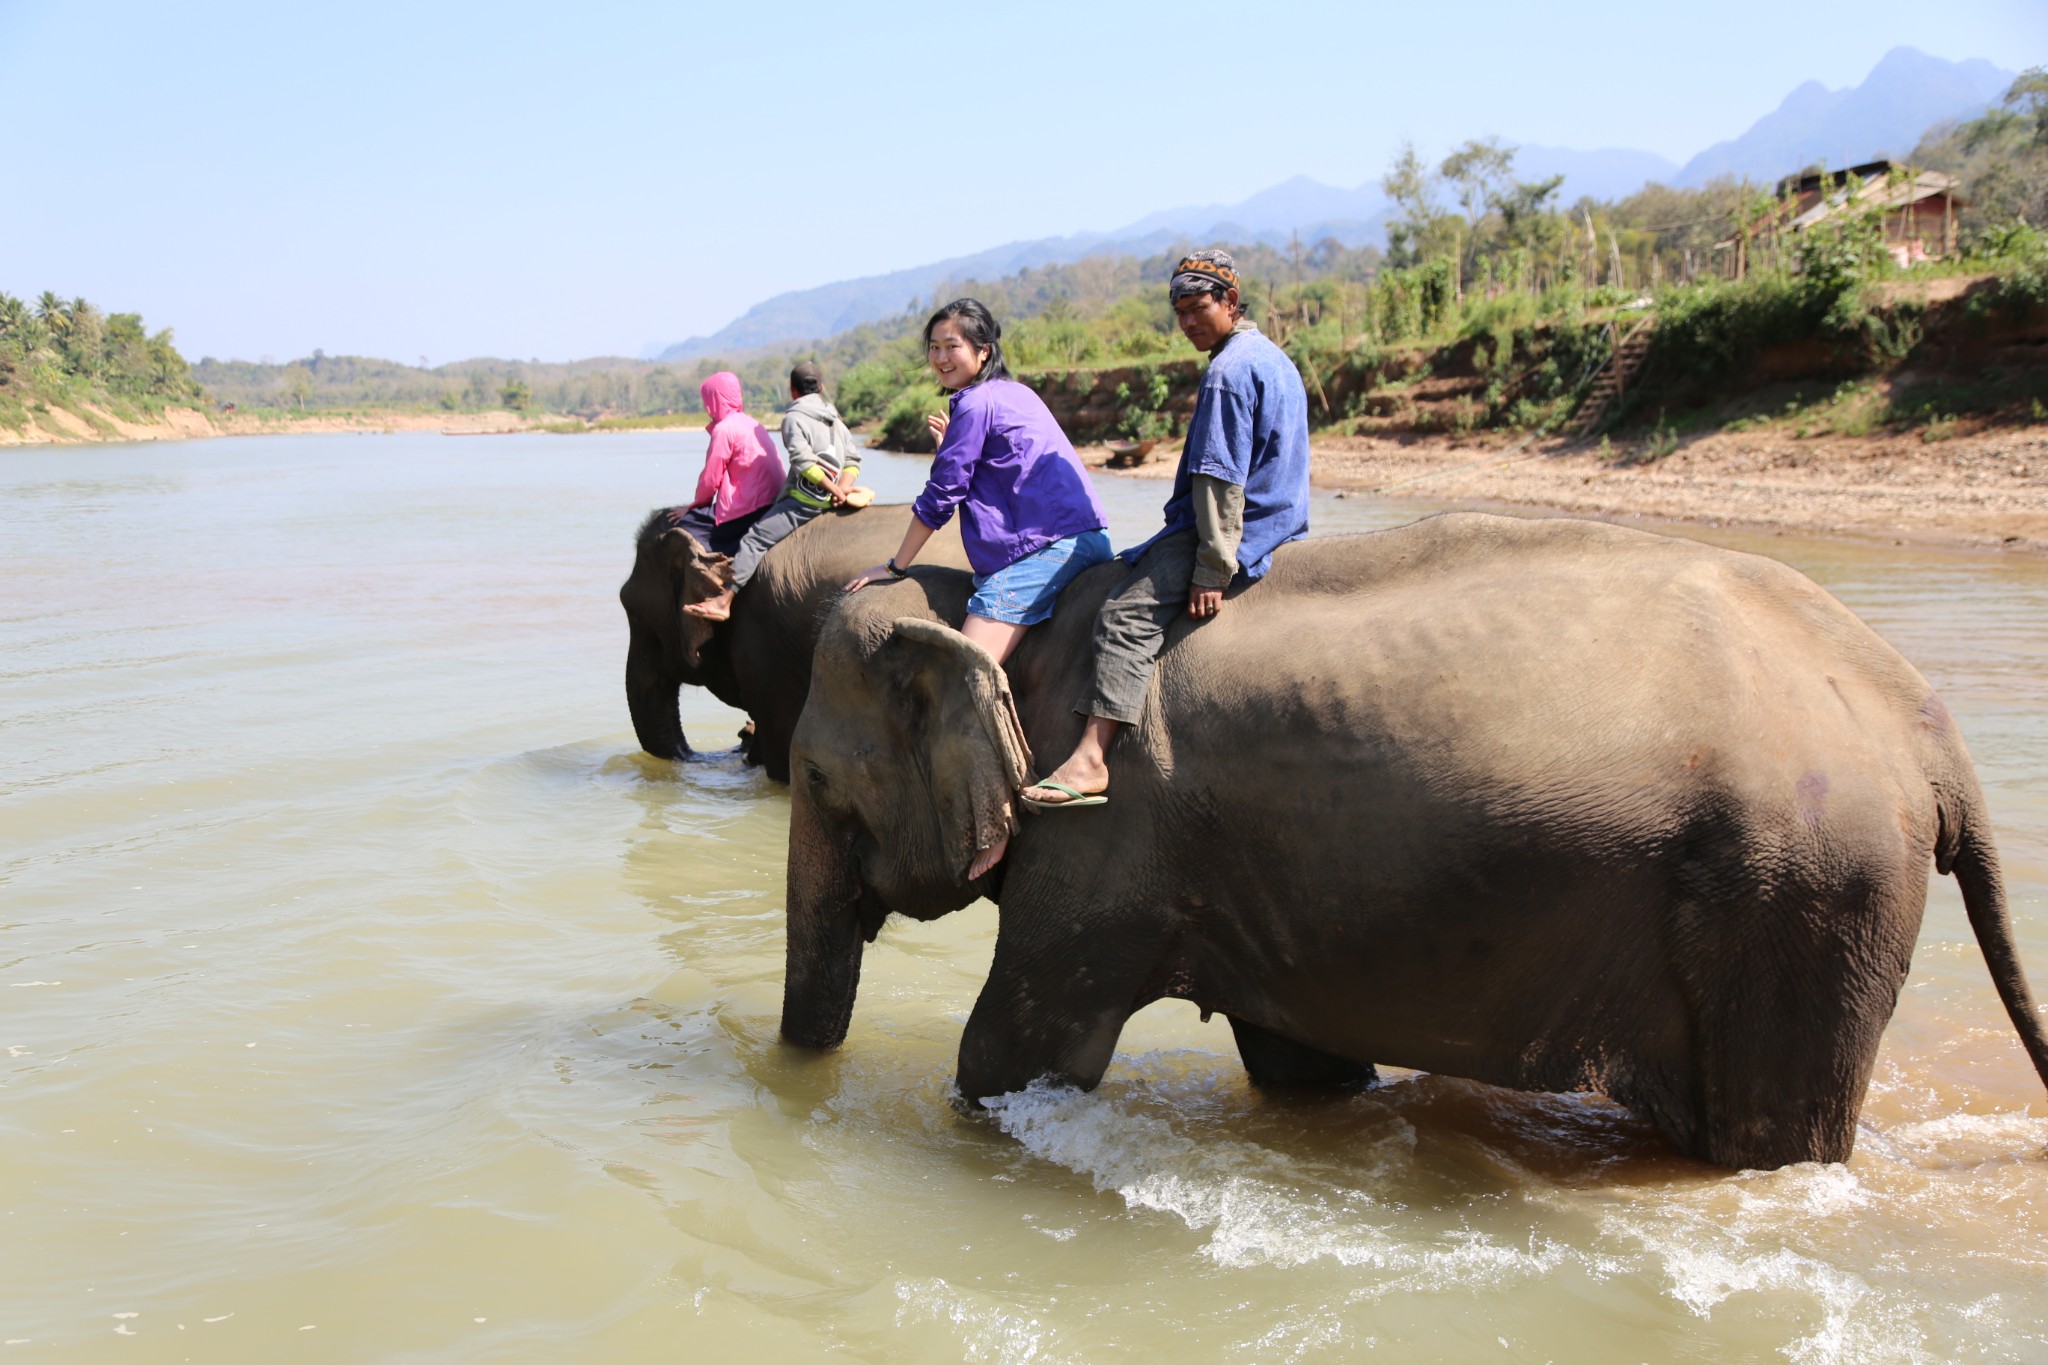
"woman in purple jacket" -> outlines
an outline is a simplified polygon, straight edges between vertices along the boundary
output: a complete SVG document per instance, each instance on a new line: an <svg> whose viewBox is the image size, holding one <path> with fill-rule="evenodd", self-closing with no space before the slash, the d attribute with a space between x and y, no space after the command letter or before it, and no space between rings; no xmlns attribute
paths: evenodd
<svg viewBox="0 0 2048 1365"><path fill-rule="evenodd" d="M966 554L976 578L961 632L1003 663L1029 627L1050 617L1059 592L1079 573L1112 557L1105 516L1073 447L1037 393L1009 377L1001 351L999 325L981 302L963 298L943 306L924 328L928 362L950 396L948 416L927 418L939 444L932 471L898 551L886 564L870 568L847 585L849 592L876 581L902 577L931 535L959 511Z"/></svg>
<svg viewBox="0 0 2048 1365"><path fill-rule="evenodd" d="M1112 557L1105 518L1084 467L1048 408L1033 390L1010 378L1000 349L1000 327L981 302L959 298L934 313L924 330L928 362L950 396L948 416L927 419L940 443L926 487L913 506L913 517L895 556L849 582L848 592L873 582L902 577L929 537L958 511L975 586L961 630L1002 664L1031 626L1048 618L1062 589L1079 573ZM1009 840L979 851L966 873L970 880L986 873L1002 859Z"/></svg>

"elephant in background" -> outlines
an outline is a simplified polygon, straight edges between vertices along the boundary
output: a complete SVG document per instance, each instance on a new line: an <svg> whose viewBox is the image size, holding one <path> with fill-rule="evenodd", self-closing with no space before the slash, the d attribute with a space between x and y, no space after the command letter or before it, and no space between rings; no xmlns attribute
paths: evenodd
<svg viewBox="0 0 2048 1365"><path fill-rule="evenodd" d="M845 507L819 516L774 547L734 603L730 621L715 623L682 612L682 606L717 595L727 582L730 560L699 545L688 533L671 525L667 508L652 512L637 531L635 564L619 595L630 629L625 675L626 695L636 736L646 753L665 759L687 759L692 753L679 720L678 689L685 684L705 687L726 704L748 713L752 726L742 734L742 756L777 781L788 781L788 743L808 690L815 632L825 610L847 579L895 552L910 513L907 505L879 505L857 510ZM940 565L966 565L957 527L936 534L923 557Z"/></svg>
<svg viewBox="0 0 2048 1365"><path fill-rule="evenodd" d="M1228 1016L1250 1079L1260 1085L1360 1085L1384 1062L1530 1090L1598 1089L1650 1119L1679 1151L1732 1168L1847 1158L1882 1032L1907 976L1932 865L1956 876L1992 978L2036 1068L2048 1082L2048 1043L2019 965L1982 795L1961 736L1925 679L1812 581L1771 560L1593 522L1448 514L1389 531L1287 545L1264 581L1234 589L1217 619L1173 627L1143 718L1113 748L1107 806L1014 816L1032 757L1072 748L1094 613L1123 570L1106 564L1075 580L1053 621L1031 632L1004 670L958 632L968 579L932 569L840 600L819 633L811 694L793 736L784 1039L814 1049L841 1044L851 1020L863 950L890 913L931 920L989 894L1001 907L995 961L961 1039L957 1085L969 1102L1017 1090L1041 1076L1094 1087L1130 1014L1163 997ZM1012 833L1007 860L975 882L964 875L978 850Z"/></svg>

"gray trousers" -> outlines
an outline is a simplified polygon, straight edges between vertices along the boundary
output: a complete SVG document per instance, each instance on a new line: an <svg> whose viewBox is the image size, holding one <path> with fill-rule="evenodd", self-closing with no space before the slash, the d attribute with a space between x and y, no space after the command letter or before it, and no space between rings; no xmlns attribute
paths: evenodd
<svg viewBox="0 0 2048 1365"><path fill-rule="evenodd" d="M805 504L785 495L768 508L744 535L734 556L732 589L736 592L750 580L766 553L776 544L825 510Z"/></svg>
<svg viewBox="0 0 2048 1365"><path fill-rule="evenodd" d="M1170 624L1186 610L1196 559L1197 535L1192 530L1169 535L1150 548L1100 607L1093 630L1094 666L1090 688L1074 706L1076 713L1134 725L1140 719L1158 655Z"/></svg>

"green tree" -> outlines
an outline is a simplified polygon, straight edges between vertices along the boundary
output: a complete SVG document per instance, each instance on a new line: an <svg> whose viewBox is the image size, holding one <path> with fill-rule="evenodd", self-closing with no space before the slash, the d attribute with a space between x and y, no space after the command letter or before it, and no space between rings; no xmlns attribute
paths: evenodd
<svg viewBox="0 0 2048 1365"><path fill-rule="evenodd" d="M98 309L80 296L61 306L65 325L58 342L68 367L75 373L89 380L98 380L105 368L105 337L104 320Z"/></svg>
<svg viewBox="0 0 2048 1365"><path fill-rule="evenodd" d="M1496 137L1482 140L1469 140L1439 164L1439 175L1451 185L1464 214L1460 259L1460 280L1472 277L1480 243L1482 224L1500 187L1509 181L1516 149L1502 146Z"/></svg>
<svg viewBox="0 0 2048 1365"><path fill-rule="evenodd" d="M2023 71L2003 95L2001 103L2031 121L2033 125L2032 139L2037 146L2048 146L2048 67L2036 66Z"/></svg>
<svg viewBox="0 0 2048 1365"><path fill-rule="evenodd" d="M1423 259L1434 238L1441 235L1439 226L1442 215L1436 200L1437 176L1420 158L1411 141L1404 141L1392 165L1381 179L1382 190L1400 211L1400 216L1388 225L1389 262L1397 267L1415 264Z"/></svg>
<svg viewBox="0 0 2048 1365"><path fill-rule="evenodd" d="M1564 177L1558 174L1540 181L1516 182L1492 194L1488 203L1502 218L1501 243L1507 251L1520 253L1516 264L1524 264L1531 273L1529 284L1540 287L1540 280L1554 270L1565 236L1565 226L1554 205Z"/></svg>
<svg viewBox="0 0 2048 1365"><path fill-rule="evenodd" d="M532 402L532 390L524 379L514 377L507 380L499 390L499 398L504 407L516 412L526 412Z"/></svg>
<svg viewBox="0 0 2048 1365"><path fill-rule="evenodd" d="M284 368L281 378L285 394L294 401L300 410L304 411L314 386L312 374L302 362L295 362Z"/></svg>

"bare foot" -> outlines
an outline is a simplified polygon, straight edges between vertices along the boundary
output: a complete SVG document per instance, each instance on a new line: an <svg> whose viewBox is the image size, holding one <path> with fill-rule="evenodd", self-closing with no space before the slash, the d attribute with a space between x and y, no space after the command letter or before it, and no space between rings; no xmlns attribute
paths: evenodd
<svg viewBox="0 0 2048 1365"><path fill-rule="evenodd" d="M993 845L981 851L972 862L967 873L967 880L972 881L984 875L1000 862L1006 853L1009 840L1006 836Z"/></svg>
<svg viewBox="0 0 2048 1365"><path fill-rule="evenodd" d="M729 591L700 602L686 604L682 610L687 614L715 621L724 621L729 619L733 593Z"/></svg>

